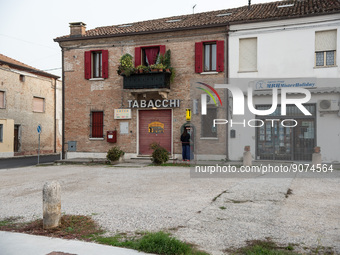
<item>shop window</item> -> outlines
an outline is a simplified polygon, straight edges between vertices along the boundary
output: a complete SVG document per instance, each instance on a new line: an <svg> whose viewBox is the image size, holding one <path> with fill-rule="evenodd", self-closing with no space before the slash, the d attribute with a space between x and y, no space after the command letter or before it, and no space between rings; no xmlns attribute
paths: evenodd
<svg viewBox="0 0 340 255"><path fill-rule="evenodd" d="M195 72L197 73L208 72L223 72L224 70L224 41L210 41L208 42L199 42L195 43Z"/></svg>
<svg viewBox="0 0 340 255"><path fill-rule="evenodd" d="M103 138L103 126L104 128L103 121L103 112L101 111L94 111L92 112L91 113L91 132L90 137L95 138Z"/></svg>
<svg viewBox="0 0 340 255"><path fill-rule="evenodd" d="M3 140L3 124L0 124L0 141L2 144Z"/></svg>
<svg viewBox="0 0 340 255"><path fill-rule="evenodd" d="M108 78L108 50L95 50L93 51L86 51L85 54L85 79L98 78Z"/></svg>
<svg viewBox="0 0 340 255"><path fill-rule="evenodd" d="M135 67L142 65L148 66L156 63L158 58L159 54L165 54L165 45L156 45L154 46L136 47L135 50Z"/></svg>
<svg viewBox="0 0 340 255"><path fill-rule="evenodd" d="M336 54L336 45L337 31L335 30L330 30L328 31L320 31L315 33L315 65L316 67L320 67L335 66L336 64L335 58Z"/></svg>
<svg viewBox="0 0 340 255"><path fill-rule="evenodd" d="M201 137L206 138L216 138L217 136L217 126L213 127L213 123L214 119L217 119L217 108L215 107L208 107L207 109L207 113L206 115L202 115L201 128Z"/></svg>
<svg viewBox="0 0 340 255"><path fill-rule="evenodd" d="M33 112L42 113L45 111L45 99L43 98L37 97L33 97Z"/></svg>
<svg viewBox="0 0 340 255"><path fill-rule="evenodd" d="M257 71L257 38L247 38L243 39L239 39L239 71L242 72L252 72Z"/></svg>
<svg viewBox="0 0 340 255"><path fill-rule="evenodd" d="M4 91L0 91L0 108L5 108L5 92Z"/></svg>

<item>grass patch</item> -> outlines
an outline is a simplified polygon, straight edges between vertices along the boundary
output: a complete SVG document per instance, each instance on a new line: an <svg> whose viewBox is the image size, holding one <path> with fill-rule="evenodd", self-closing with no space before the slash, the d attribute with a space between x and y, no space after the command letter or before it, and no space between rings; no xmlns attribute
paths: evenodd
<svg viewBox="0 0 340 255"><path fill-rule="evenodd" d="M118 235L111 237L94 236L92 239L96 242L102 244L114 246L121 247L129 248L148 253L152 253L170 255L175 255L179 254L188 255L208 255L207 253L196 250L194 246L183 242L173 237L166 233L161 231L154 233L145 233L140 237L129 237Z"/></svg>
<svg viewBox="0 0 340 255"><path fill-rule="evenodd" d="M238 255L292 255L298 255L298 253L294 252L294 248L292 244L290 244L286 247L280 247L269 238L265 239L267 240L256 240L246 241L247 245L238 249L234 250L228 249L223 251L233 254Z"/></svg>
<svg viewBox="0 0 340 255"><path fill-rule="evenodd" d="M21 232L30 234L69 239L90 240L88 237L90 235L103 233L103 231L89 216L69 215L63 215L61 218L61 224L58 228L52 229L43 229L43 220L41 219L26 223L17 223L13 222L10 224L4 225L0 225L0 230L6 231L10 231Z"/></svg>
<svg viewBox="0 0 340 255"><path fill-rule="evenodd" d="M180 163L164 163L160 165L163 166L167 166L182 167L189 167L192 165L189 163L182 163L178 162Z"/></svg>
<svg viewBox="0 0 340 255"><path fill-rule="evenodd" d="M226 207L222 206L218 208L222 209L220 210L223 210L228 209Z"/></svg>
<svg viewBox="0 0 340 255"><path fill-rule="evenodd" d="M136 232L133 236L123 233L113 236L106 237L102 236L104 232L94 220L90 216L72 215L63 215L61 219L61 225L55 229L43 230L43 220L41 219L26 223L18 223L17 220L22 218L14 217L6 218L0 221L0 231L12 231L31 234L68 239L75 239L87 241L93 241L102 244L133 249L149 253L172 255L182 254L185 255L208 255L208 253L199 251L192 245L181 241L171 236L167 233L161 232L152 233L144 232Z"/></svg>

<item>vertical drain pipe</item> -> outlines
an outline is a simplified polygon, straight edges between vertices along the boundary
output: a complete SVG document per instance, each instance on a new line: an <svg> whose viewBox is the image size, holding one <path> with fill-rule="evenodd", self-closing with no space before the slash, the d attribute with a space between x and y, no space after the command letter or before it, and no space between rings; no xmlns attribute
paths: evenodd
<svg viewBox="0 0 340 255"><path fill-rule="evenodd" d="M227 26L225 38L225 81L226 84L229 84L229 34L230 26L228 22ZM226 159L229 160L229 127L230 126L226 125ZM225 93L226 101L226 120L230 121L229 120L229 91L227 88Z"/></svg>

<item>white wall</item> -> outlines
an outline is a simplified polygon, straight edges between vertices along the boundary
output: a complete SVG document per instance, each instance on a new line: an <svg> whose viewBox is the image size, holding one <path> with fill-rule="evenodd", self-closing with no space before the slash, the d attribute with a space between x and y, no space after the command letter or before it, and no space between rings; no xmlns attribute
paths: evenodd
<svg viewBox="0 0 340 255"><path fill-rule="evenodd" d="M317 31L337 29L337 42L336 63L340 64L340 15L329 15L320 17L298 19L238 25L231 26L230 30L235 32L230 32L229 51L229 64L230 78L268 79L273 78L333 78L333 80L318 82L317 88L334 87L340 87L339 81L334 83L334 78L340 78L340 67L338 66L327 68L315 68L315 32ZM316 145L321 147L322 158L324 162L331 162L340 161L340 117L336 112L324 114L322 117L317 109L316 124L317 124ZM244 146L251 145L251 153L255 156L256 139L255 132L256 128L244 127L238 124L231 128L229 122L229 130L236 129L236 138L229 138L229 158L232 160L240 160L243 155ZM257 37L257 72L239 72L239 39ZM340 93L312 93L312 97L309 103L316 103L320 100L325 99L333 99L340 100ZM245 96L245 116L233 116L233 121L242 121L256 118L253 114L249 112L246 102L247 98ZM254 104L272 104L271 96L258 96L254 98ZM246 93L248 82L240 82L239 87Z"/></svg>

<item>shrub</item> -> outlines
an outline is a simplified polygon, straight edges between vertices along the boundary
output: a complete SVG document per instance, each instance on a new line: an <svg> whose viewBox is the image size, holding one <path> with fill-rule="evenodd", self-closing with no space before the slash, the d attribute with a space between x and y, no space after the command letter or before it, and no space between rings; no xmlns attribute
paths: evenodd
<svg viewBox="0 0 340 255"><path fill-rule="evenodd" d="M120 147L116 146L112 148L108 151L106 158L111 161L115 161L119 160L119 158L125 154L124 151L121 150Z"/></svg>
<svg viewBox="0 0 340 255"><path fill-rule="evenodd" d="M159 145L161 144L155 143L153 143L149 146L153 149L152 158L152 162L155 164L160 165L168 161L169 159L169 154L167 150L163 147Z"/></svg>

